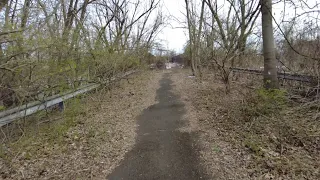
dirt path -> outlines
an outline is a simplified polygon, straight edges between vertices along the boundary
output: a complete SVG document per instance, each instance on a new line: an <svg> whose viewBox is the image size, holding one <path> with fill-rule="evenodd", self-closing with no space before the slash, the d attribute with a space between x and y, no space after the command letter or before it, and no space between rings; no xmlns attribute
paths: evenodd
<svg viewBox="0 0 320 180"><path fill-rule="evenodd" d="M133 149L126 154L125 158L121 163L107 178L112 180L127 179L138 179L142 180L159 179L179 179L183 180L192 179L205 179L201 170L201 168L199 168L197 150L195 145L195 135L189 132L182 132L178 129L186 125L182 118L185 113L185 109L184 104L180 101L179 97L172 92L172 82L170 73L166 73L160 81L161 86L157 91L156 99L158 103L147 108L143 112L138 118L138 126L136 143Z"/></svg>

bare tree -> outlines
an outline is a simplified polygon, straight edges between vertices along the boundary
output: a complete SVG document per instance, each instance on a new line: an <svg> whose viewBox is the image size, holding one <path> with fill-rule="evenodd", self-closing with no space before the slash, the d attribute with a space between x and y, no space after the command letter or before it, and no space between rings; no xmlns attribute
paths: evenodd
<svg viewBox="0 0 320 180"><path fill-rule="evenodd" d="M225 83L227 92L229 91L229 86L230 66L233 67L236 65L236 59L240 65L243 59L242 57L245 53L248 36L251 35L257 18L259 14L259 5L258 1L250 1L248 2L244 0L229 0L222 4L219 4L219 1L215 0L204 0L209 10L210 16L205 18L205 28L206 30L205 35L206 39L204 43L207 44L203 54L208 54L203 58L213 62L213 63L217 69L224 83ZM227 13L219 13L224 10Z"/></svg>
<svg viewBox="0 0 320 180"><path fill-rule="evenodd" d="M200 56L200 48L201 42L200 44L201 39L203 23L204 16L205 2L204 0L202 1L201 6L200 17L198 21L199 25L198 29L197 26L197 16L195 10L195 6L194 2L187 0L185 0L186 8L187 19L187 23L189 35L189 56L191 60L191 65L192 73L194 76L198 76L198 74L201 78Z"/></svg>
<svg viewBox="0 0 320 180"><path fill-rule="evenodd" d="M15 95L20 97L20 103L36 99L39 93L44 97L61 92L87 82L97 82L104 83L116 73L139 67L154 42L155 37L163 25L163 17L161 13L153 19L153 13L159 8L159 0L142 1L138 0L54 0L50 1L32 0L21 1L16 0L1 1L0 8L5 9L0 24L0 72L1 80L0 85L13 90ZM140 45L137 45L136 37L140 37ZM137 31L145 21L143 30ZM9 96L15 96L11 92Z"/></svg>
<svg viewBox="0 0 320 180"><path fill-rule="evenodd" d="M194 48L193 39L193 29L192 27L193 25L191 21L191 18L189 6L189 0L185 0L186 8L188 29L189 39L189 54L190 52L189 56L191 60L191 67L192 73L195 77L196 72L196 68L195 64L193 48Z"/></svg>
<svg viewBox="0 0 320 180"><path fill-rule="evenodd" d="M277 72L277 63L275 55L275 51L274 40L272 23L273 19L272 18L272 0L261 0L262 25L263 46L264 62L264 84L267 89L275 89L279 87L278 83Z"/></svg>

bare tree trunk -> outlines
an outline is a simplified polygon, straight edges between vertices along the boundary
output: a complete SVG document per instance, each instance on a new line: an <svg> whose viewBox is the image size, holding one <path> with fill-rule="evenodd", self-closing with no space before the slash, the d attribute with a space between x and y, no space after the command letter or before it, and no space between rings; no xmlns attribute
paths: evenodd
<svg viewBox="0 0 320 180"><path fill-rule="evenodd" d="M202 78L201 65L201 40L202 26L204 18L205 1L206 0L202 0L201 10L199 24L199 28L198 32L199 30L197 37L197 42L196 40L197 46L196 44L197 52L197 67L200 78Z"/></svg>
<svg viewBox="0 0 320 180"><path fill-rule="evenodd" d="M78 0L70 0L67 13L65 13L64 1L61 1L62 5L63 14L64 18L64 25L62 35L62 44L59 48L58 62L60 63L63 58L69 54L71 53L68 51L70 48L69 40L70 32L71 31L75 16L76 16L77 10Z"/></svg>
<svg viewBox="0 0 320 180"><path fill-rule="evenodd" d="M187 17L188 26L189 34L189 43L190 53L191 63L192 75L196 76L196 69L194 57L194 51L193 53L194 48L192 33L192 29L191 25L192 26L190 17L189 4L188 0L185 0L186 5Z"/></svg>
<svg viewBox="0 0 320 180"><path fill-rule="evenodd" d="M71 50L73 50L73 49L77 51L78 49L79 43L80 31L83 27L84 22L85 18L85 14L87 10L87 5L88 7L89 0L84 0L82 7L82 9L79 21L78 20L77 25L74 31L71 43Z"/></svg>
<svg viewBox="0 0 320 180"><path fill-rule="evenodd" d="M75 2L74 4L74 0L70 0L68 8L68 13L67 11L66 18L64 20L63 38L64 39L67 43L68 39L69 33L71 29L73 23L73 19L75 14L78 1L79 0L75 0ZM74 9L73 7L74 5Z"/></svg>
<svg viewBox="0 0 320 180"><path fill-rule="evenodd" d="M13 2L13 0L11 0L9 4L7 6L6 4L5 17L5 26L3 27L7 28L9 23L9 15L11 8L11 6ZM1 8L0 10L1 12Z"/></svg>
<svg viewBox="0 0 320 180"><path fill-rule="evenodd" d="M272 24L272 0L261 0L262 23L262 25L263 45L264 63L264 84L266 89L275 89L279 88L277 75L276 60L275 53L274 40Z"/></svg>
<svg viewBox="0 0 320 180"><path fill-rule="evenodd" d="M13 26L14 23L14 19L16 14L17 8L17 6L18 2L17 4L18 0L16 0L14 4L15 4L12 11L11 18L11 23Z"/></svg>
<svg viewBox="0 0 320 180"><path fill-rule="evenodd" d="M82 26L84 25L86 10L87 12L87 7L89 3L89 0L84 0L82 7L82 9L79 21L78 21L74 31L70 47L70 51L73 52L74 50L75 54L75 61L77 65L75 69L75 79L79 78L79 71L81 55L79 51L79 48L80 30L85 28ZM80 82L77 82L76 87L80 86ZM83 36L85 36L84 33Z"/></svg>
<svg viewBox="0 0 320 180"><path fill-rule="evenodd" d="M26 26L29 15L29 11L31 3L31 0L26 0L24 5L23 10L21 22L21 29L24 29Z"/></svg>
<svg viewBox="0 0 320 180"><path fill-rule="evenodd" d="M29 15L29 12L31 4L31 0L26 0L24 3L22 14L20 28L23 29L26 27ZM22 33L22 37L19 38L18 42L18 46L19 52L23 52L24 50L24 42L23 31ZM20 56L23 58L24 56L25 55Z"/></svg>

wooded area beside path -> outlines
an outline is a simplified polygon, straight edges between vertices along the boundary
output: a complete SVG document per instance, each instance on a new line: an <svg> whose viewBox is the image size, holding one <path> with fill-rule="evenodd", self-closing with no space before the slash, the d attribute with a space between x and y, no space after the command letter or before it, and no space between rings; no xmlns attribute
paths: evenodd
<svg viewBox="0 0 320 180"><path fill-rule="evenodd" d="M279 1L275 2L271 0L256 0L252 1L240 0L228 0L224 3L214 0L204 0L200 1L192 0L185 0L186 14L189 36L189 41L185 50L185 53L189 59L193 74L202 77L202 68L212 68L219 73L225 84L227 89L229 84L232 68L237 68L254 69L258 70L262 68L264 77L264 86L268 89L279 89L279 84L277 76L278 72L284 72L301 74L319 77L319 33L318 20L317 16L319 12L319 2L306 2L302 0ZM276 6L278 11L273 14L272 7ZM316 87L318 83L317 79L312 86ZM291 14L291 9L299 9ZM282 9L279 13L279 5ZM281 14L280 19L277 15Z"/></svg>
<svg viewBox="0 0 320 180"><path fill-rule="evenodd" d="M0 110L6 109L34 101L40 101L48 97L74 89L89 83L96 83L103 84L109 81L114 75L142 67L155 61L155 57L150 52L154 45L156 36L163 25L165 19L160 10L160 2L155 0L145 1L98 1L94 0L46 1L28 0L22 1L11 0L1 1L0 60Z"/></svg>
<svg viewBox="0 0 320 180"><path fill-rule="evenodd" d="M184 19L179 19L165 7L168 0L0 0L0 118L10 117L0 126L0 135L2 142L0 149L0 179L43 179L106 178L116 168L128 167L124 162L129 164L137 149L149 154L152 148L145 148L139 139L148 141L149 132L145 133L142 129L151 126L163 137L169 137L173 139L168 146L167 141L157 141L157 134L152 134L152 147L173 149L177 155L170 159L171 154L165 153L166 157L156 157L162 161L176 159L180 162L178 168L185 172L180 166L187 156L186 151L178 158L180 144L191 153L196 162L187 167L205 178L220 179L320 179L320 33L319 20L320 2L303 0L182 0L183 7L177 7ZM182 29L181 33L185 32L187 39L180 53L169 48L163 34L165 28ZM161 110L170 112L170 119L179 125L174 128L163 126L157 127L157 123L147 124L150 116L154 121L163 119ZM136 120L143 114L147 114L145 127ZM129 72L140 72L127 77L119 76ZM167 96L175 97L175 102L170 102ZM38 112L30 116L27 110ZM162 149L157 149L157 156L161 155ZM176 108L180 111L175 113L171 111ZM178 23L179 27L173 26L173 22ZM158 171L161 175L161 162Z"/></svg>
<svg viewBox="0 0 320 180"><path fill-rule="evenodd" d="M318 1L293 0L285 1L259 0L228 0L224 1L212 0L185 0L185 4L189 41L184 53L188 57L193 75L197 77L198 82L189 82L194 88L187 87L187 81L180 85L189 91L183 92L193 108L195 122L199 127L204 146L203 160L212 176L218 179L265 179L319 179L319 157L320 143L319 139L320 129L320 61L319 49L320 45L319 22L318 16L320 12Z"/></svg>

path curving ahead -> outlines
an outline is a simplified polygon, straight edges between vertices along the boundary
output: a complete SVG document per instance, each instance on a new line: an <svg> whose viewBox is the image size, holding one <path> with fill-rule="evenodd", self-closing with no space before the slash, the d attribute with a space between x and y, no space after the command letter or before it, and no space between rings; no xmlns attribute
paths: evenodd
<svg viewBox="0 0 320 180"><path fill-rule="evenodd" d="M196 146L194 142L196 135L191 133L178 131L178 129L184 125L182 117L185 112L184 104L180 102L179 97L171 92L172 88L172 82L170 79L170 74L166 73L160 82L161 87L157 91L157 96L158 104L153 105L143 111L143 112L138 118L138 126L136 144L132 150L126 154L125 158L121 163L107 178L111 180L161 180L189 180L205 179L199 165Z"/></svg>

